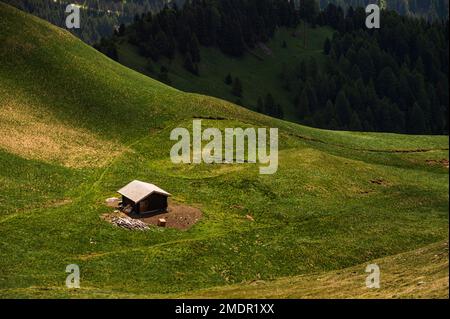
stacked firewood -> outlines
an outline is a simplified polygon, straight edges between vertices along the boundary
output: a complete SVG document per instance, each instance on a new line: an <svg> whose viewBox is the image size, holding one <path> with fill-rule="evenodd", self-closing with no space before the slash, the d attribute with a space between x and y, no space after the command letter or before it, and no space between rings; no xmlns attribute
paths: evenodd
<svg viewBox="0 0 450 319"><path fill-rule="evenodd" d="M149 229L148 225L143 222L139 220L132 219L128 217L123 217L115 216L111 218L111 223L112 223L117 226L120 227L132 230L145 230Z"/></svg>

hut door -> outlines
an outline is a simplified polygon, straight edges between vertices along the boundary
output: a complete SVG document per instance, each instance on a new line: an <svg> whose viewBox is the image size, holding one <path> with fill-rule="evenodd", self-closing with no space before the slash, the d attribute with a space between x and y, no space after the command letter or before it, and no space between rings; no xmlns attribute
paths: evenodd
<svg viewBox="0 0 450 319"><path fill-rule="evenodd" d="M139 207L140 213L143 213L148 212L152 210L151 207L151 202L149 198L143 200L139 203Z"/></svg>

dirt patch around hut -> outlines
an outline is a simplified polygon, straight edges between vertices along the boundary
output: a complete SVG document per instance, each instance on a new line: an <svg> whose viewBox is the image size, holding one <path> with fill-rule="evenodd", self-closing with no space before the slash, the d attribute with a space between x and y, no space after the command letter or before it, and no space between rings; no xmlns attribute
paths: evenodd
<svg viewBox="0 0 450 319"><path fill-rule="evenodd" d="M112 213L103 214L101 218L117 226L130 229L136 229L145 230L145 225L151 225L168 228L173 228L181 230L187 230L197 223L202 217L202 213L200 209L182 204L169 203L167 212L151 213L145 214L125 213L120 207L120 198L112 197L105 200L105 205L116 210ZM160 220L164 220L163 224Z"/></svg>
<svg viewBox="0 0 450 319"><path fill-rule="evenodd" d="M159 220L162 219L166 220L165 228L173 228L181 230L186 230L190 228L198 222L202 217L202 212L197 208L185 205L179 204L174 204L170 203L167 212L154 214L140 215L132 214L128 217L139 220L147 224L152 225L158 226Z"/></svg>

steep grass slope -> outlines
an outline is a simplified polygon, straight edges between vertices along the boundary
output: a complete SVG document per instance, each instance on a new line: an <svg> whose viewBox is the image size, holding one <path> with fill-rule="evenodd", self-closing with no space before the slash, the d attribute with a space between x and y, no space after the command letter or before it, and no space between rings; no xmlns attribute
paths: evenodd
<svg viewBox="0 0 450 319"><path fill-rule="evenodd" d="M427 160L448 159L448 137L414 136L323 131L269 118L217 99L178 91L115 63L60 29L0 2L0 215L0 296L42 297L151 296L173 296L201 289L257 280L325 272L349 267L444 240L448 237L448 168L428 164ZM278 127L280 131L279 170L274 176L261 176L256 164L224 165L177 165L170 163L169 152L173 142L169 140L170 131L176 127L190 127L194 117L210 118L203 121L204 127ZM198 207L203 211L203 219L188 231L154 228L145 232L133 232L117 228L102 220L99 216L110 211L103 201L132 178L154 182L174 194L172 200ZM81 269L81 289L70 293L64 289L66 264L78 264ZM254 217L254 223L244 217L248 214Z"/></svg>
<svg viewBox="0 0 450 319"><path fill-rule="evenodd" d="M354 298L358 299L389 298L448 298L448 281L449 277L448 256L448 241L444 241L422 247L418 249L372 261L370 263L380 265L382 289L367 289L364 284L368 275L365 271L367 264L358 265L343 269L313 274L285 277L270 281L258 280L237 284L197 290L197 291L178 294L143 294L113 293L99 289L84 289L80 292L60 287L55 287L45 295L41 294L45 288L39 287L16 288L3 290L3 294L16 298L30 297L39 298L50 296L88 298L94 296L100 298L192 298L198 299L219 298L272 298L296 298Z"/></svg>
<svg viewBox="0 0 450 319"><path fill-rule="evenodd" d="M362 298L370 299L381 298L449 298L449 293L444 287L448 287L449 272L448 263L448 240L430 245L408 252L375 260L369 263L380 266L381 289L367 289L364 283L368 275L365 271L367 264L357 265L345 269L310 275L288 277L269 282L259 281L198 291L191 294L182 295L186 298L238 298L242 296L249 298Z"/></svg>

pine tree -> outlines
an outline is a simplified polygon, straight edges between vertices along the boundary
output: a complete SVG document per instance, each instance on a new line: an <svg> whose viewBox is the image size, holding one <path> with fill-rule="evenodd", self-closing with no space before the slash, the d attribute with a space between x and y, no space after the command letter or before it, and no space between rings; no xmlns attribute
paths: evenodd
<svg viewBox="0 0 450 319"><path fill-rule="evenodd" d="M268 93L266 96L264 106L264 113L269 115L273 115L274 113L275 106L275 102L273 97L271 93Z"/></svg>
<svg viewBox="0 0 450 319"><path fill-rule="evenodd" d="M154 68L152 59L148 59L147 62L147 64L145 68L147 72L152 73L155 71Z"/></svg>
<svg viewBox="0 0 450 319"><path fill-rule="evenodd" d="M310 85L309 81L305 87L305 88L309 103L309 110L308 108L309 114L312 114L319 109L319 105L317 96L314 86Z"/></svg>
<svg viewBox="0 0 450 319"><path fill-rule="evenodd" d="M316 59L313 57L311 57L308 62L308 76L314 79L318 76L319 70L319 68Z"/></svg>
<svg viewBox="0 0 450 319"><path fill-rule="evenodd" d="M310 115L310 101L309 103L307 88L304 88L301 94L299 99L298 110L299 117L302 119L304 119Z"/></svg>
<svg viewBox="0 0 450 319"><path fill-rule="evenodd" d="M171 81L168 74L168 69L166 67L162 66L161 65L160 71L158 76L158 80L167 84L170 84L171 82Z"/></svg>
<svg viewBox="0 0 450 319"><path fill-rule="evenodd" d="M355 64L354 66L353 64L352 70L350 75L353 80L357 81L357 80L362 78L362 75L360 70L358 66Z"/></svg>
<svg viewBox="0 0 450 319"><path fill-rule="evenodd" d="M351 113L350 105L347 99L345 92L342 89L337 96L335 105L337 114L339 121L343 126L343 127L349 124Z"/></svg>
<svg viewBox="0 0 450 319"><path fill-rule="evenodd" d="M366 84L370 79L373 79L375 75L375 67L367 49L363 48L361 48L358 52L357 54L356 63L358 65L359 69L362 73L363 78Z"/></svg>
<svg viewBox="0 0 450 319"><path fill-rule="evenodd" d="M237 77L236 77L233 83L232 90L232 94L238 97L242 97L243 95L243 87L241 82L239 78Z"/></svg>
<svg viewBox="0 0 450 319"><path fill-rule="evenodd" d="M263 113L264 109L264 104L262 99L260 98L262 97L258 97L257 103L256 110L258 113Z"/></svg>
<svg viewBox="0 0 450 319"><path fill-rule="evenodd" d="M225 77L225 81L224 79L225 84L230 85L234 82L233 81L231 74L229 74Z"/></svg>
<svg viewBox="0 0 450 319"><path fill-rule="evenodd" d="M280 104L276 104L276 110L275 117L282 119L284 116L284 114L282 106Z"/></svg>
<svg viewBox="0 0 450 319"><path fill-rule="evenodd" d="M118 30L118 34L119 36L123 36L125 34L125 30L126 30L125 24L121 23Z"/></svg>
<svg viewBox="0 0 450 319"><path fill-rule="evenodd" d="M326 125L327 125L332 122L331 121L331 120L336 118L336 113L335 108L331 100L328 100L325 107L323 111L323 121L325 121L321 124Z"/></svg>
<svg viewBox="0 0 450 319"><path fill-rule="evenodd" d="M350 119L349 128L350 129L354 131L361 131L362 129L362 125L359 117L357 113L355 112L353 112Z"/></svg>
<svg viewBox="0 0 450 319"><path fill-rule="evenodd" d="M196 63L200 62L201 59L200 54L199 43L197 38L195 34L191 34L191 38L188 47L188 51L190 52L192 59L193 62Z"/></svg>
<svg viewBox="0 0 450 319"><path fill-rule="evenodd" d="M331 50L331 42L328 37L325 41L324 46L324 47L323 51L325 55L329 55Z"/></svg>
<svg viewBox="0 0 450 319"><path fill-rule="evenodd" d="M305 82L308 77L308 71L306 63L304 60L302 60L299 67L298 72L298 76Z"/></svg>
<svg viewBox="0 0 450 319"><path fill-rule="evenodd" d="M425 132L426 128L425 116L422 110L419 105L415 103L410 113L408 124L408 131L411 133L415 134L419 134Z"/></svg>
<svg viewBox="0 0 450 319"><path fill-rule="evenodd" d="M379 96L386 96L392 99L394 99L397 95L397 80L391 68L389 67L385 67L380 73L377 80L377 92Z"/></svg>
<svg viewBox="0 0 450 319"><path fill-rule="evenodd" d="M185 69L192 73L193 74L198 75L198 67L192 60L192 58L189 52L187 53L186 54L184 60L184 65Z"/></svg>

